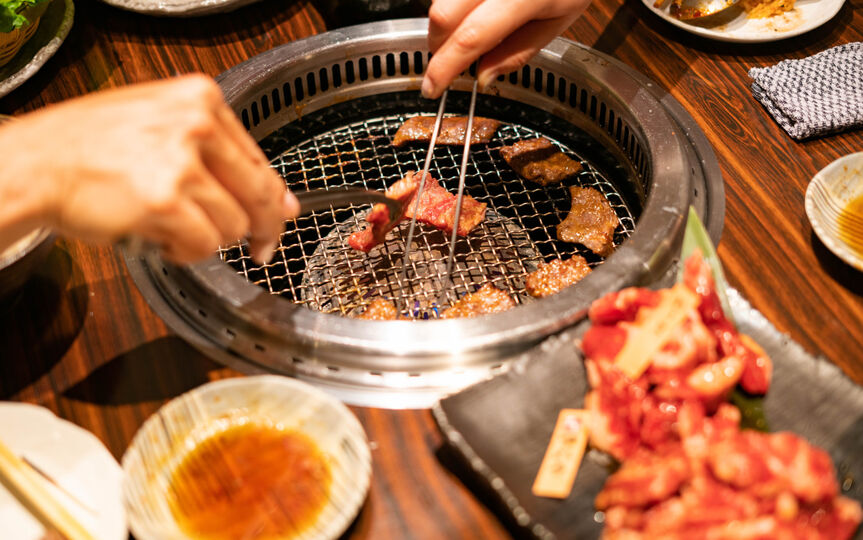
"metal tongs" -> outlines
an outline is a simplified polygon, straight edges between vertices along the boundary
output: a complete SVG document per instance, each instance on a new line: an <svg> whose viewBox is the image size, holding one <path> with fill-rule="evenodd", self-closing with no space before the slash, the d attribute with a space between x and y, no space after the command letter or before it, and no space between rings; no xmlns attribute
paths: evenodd
<svg viewBox="0 0 863 540"><path fill-rule="evenodd" d="M359 188L349 188L323 189L316 189L305 191L293 191L300 205L299 215L307 215L319 211L356 204L379 203L385 204L389 210L389 220L386 227L394 227L401 217L404 203L388 197L382 192ZM149 252L159 250L158 246L138 236L130 236L120 239L117 243L129 256L140 257Z"/></svg>
<svg viewBox="0 0 863 540"><path fill-rule="evenodd" d="M464 149L459 176L459 181L452 233L449 245L449 250L444 279L441 283L441 290L435 302L439 305L452 283L453 265L463 198L467 165L472 136L473 123L478 86L478 81L474 80L468 112L468 120L465 135ZM427 176L445 109L448 93L448 89L443 92L440 103L422 172L419 186L414 199L419 207ZM407 269L410 259L410 255L418 211L412 215L405 245L405 249L399 283L406 283ZM404 286L400 286L401 295L407 309Z"/></svg>
<svg viewBox="0 0 863 540"><path fill-rule="evenodd" d="M382 192L359 188L349 188L325 189L317 189L301 192L293 191L300 205L300 215L306 215L316 211L326 210L332 207L334 208L348 206L352 204L381 203L386 205L389 210L389 221L387 226L392 226L399 220L402 213L404 203L388 197Z"/></svg>

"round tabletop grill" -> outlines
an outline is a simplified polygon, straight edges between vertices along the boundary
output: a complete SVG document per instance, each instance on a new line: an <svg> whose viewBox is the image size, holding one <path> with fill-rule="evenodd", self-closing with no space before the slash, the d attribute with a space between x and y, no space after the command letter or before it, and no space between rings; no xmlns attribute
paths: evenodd
<svg viewBox="0 0 863 540"><path fill-rule="evenodd" d="M718 241L723 214L722 183L714 155L691 118L652 84L609 57L559 38L520 71L498 78L496 85L478 98L476 113L503 122L490 144L471 146L465 192L488 205L485 221L457 244L452 284L444 287L448 234L418 226L406 273L401 271L409 222L404 222L367 254L348 247L347 236L364 226L368 205L322 210L287 223L274 259L263 266L253 262L244 242L221 248L216 258L188 267L174 267L154 253L126 259L134 279L161 316L180 334L218 360L245 371L277 371L313 381L352 403L392 407L427 406L441 395L508 367L511 359L579 320L595 297L624 286L654 282L668 275L680 242L687 209L692 203L703 217L714 241ZM398 20L343 29L279 47L237 66L219 78L228 100L292 190L356 187L383 190L410 171L421 171L427 145L394 148L391 137L407 117L434 113L437 103L421 99L418 89L427 60L426 20ZM579 246L556 240L555 228L570 207L568 184L592 187L604 193L621 220L614 237L616 251L605 261ZM522 180L499 156L499 147L542 135L583 165L582 173L566 185L544 186ZM584 280L552 297L536 301L525 293L525 278L540 262L582 254L594 269ZM474 319L436 320L440 308L487 282L510 293L519 305L510 311ZM462 147L437 146L429 172L450 192L456 192ZM405 316L429 321L366 321L353 318L372 300L381 297L395 301ZM453 83L447 104L448 115L466 113L473 69Z"/></svg>

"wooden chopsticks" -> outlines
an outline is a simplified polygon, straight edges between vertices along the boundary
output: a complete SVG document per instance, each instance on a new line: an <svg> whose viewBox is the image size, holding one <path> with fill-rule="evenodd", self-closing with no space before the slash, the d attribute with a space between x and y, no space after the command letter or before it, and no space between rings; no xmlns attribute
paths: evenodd
<svg viewBox="0 0 863 540"><path fill-rule="evenodd" d="M68 540L96 540L94 536L86 529L80 523L48 489L44 478L0 441L0 483L36 518L47 528L56 530Z"/></svg>

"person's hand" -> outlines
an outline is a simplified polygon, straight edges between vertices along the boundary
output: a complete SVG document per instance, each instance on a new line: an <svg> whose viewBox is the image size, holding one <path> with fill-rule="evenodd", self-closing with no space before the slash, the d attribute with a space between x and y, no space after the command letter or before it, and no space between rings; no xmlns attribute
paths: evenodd
<svg viewBox="0 0 863 540"><path fill-rule="evenodd" d="M92 94L32 113L0 127L0 144L4 157L0 172L0 192L18 203L15 212L0 208L0 244L31 227L45 225L60 233L95 242L114 242L134 235L160 247L168 258L178 262L189 262L211 256L219 246L247 236L255 259L269 260L283 229L283 221L296 215L299 206L254 140L250 137L227 104L215 82L201 74Z"/></svg>
<svg viewBox="0 0 863 540"><path fill-rule="evenodd" d="M591 0L433 0L429 13L429 30L428 43L433 55L428 65L422 85L422 94L428 98L437 98L460 73L481 57L477 73L480 86L485 88L499 75L511 72L526 64L541 48L570 26L589 4Z"/></svg>

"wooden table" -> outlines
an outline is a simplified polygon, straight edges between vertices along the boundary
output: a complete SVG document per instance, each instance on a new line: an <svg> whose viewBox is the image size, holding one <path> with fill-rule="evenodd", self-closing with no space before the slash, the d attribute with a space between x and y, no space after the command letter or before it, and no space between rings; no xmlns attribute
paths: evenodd
<svg viewBox="0 0 863 540"><path fill-rule="evenodd" d="M863 130L800 143L790 139L751 96L747 69L813 54L835 45L863 40L863 0L848 0L835 19L802 37L771 44L735 45L699 39L660 20L637 0L597 0L566 35L616 57L650 77L682 103L701 125L717 154L725 182L726 220L719 252L731 283L767 318L810 351L823 354L863 383L863 275L842 263L816 237L804 213L804 190L814 173L843 154L863 150ZM95 433L119 459L141 423L169 398L209 380L237 375L202 356L166 328L135 288L118 252L61 238L43 271L26 285L20 302L0 314L0 399L38 403ZM194 71L214 75L272 47L327 30L323 10L305 0L291 3L269 0L226 14L191 20L154 18L121 11L92 0L79 1L74 26L59 52L32 79L0 101L0 113L18 114L92 91ZM428 411L394 411L354 407L373 444L374 475L369 498L347 536L354 538L395 539L508 537L508 531L436 456L441 439Z"/></svg>

